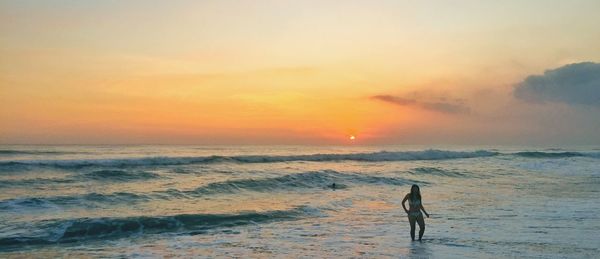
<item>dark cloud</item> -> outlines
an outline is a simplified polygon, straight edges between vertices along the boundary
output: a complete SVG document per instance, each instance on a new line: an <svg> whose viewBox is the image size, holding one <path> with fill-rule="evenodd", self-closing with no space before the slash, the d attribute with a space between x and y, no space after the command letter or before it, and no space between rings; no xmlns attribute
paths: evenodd
<svg viewBox="0 0 600 259"><path fill-rule="evenodd" d="M515 97L526 101L537 102L561 102L573 105L588 105L600 107L600 63L586 62L567 65L554 69L545 71L543 75L533 75L529 76L522 82L516 85L514 92Z"/></svg>
<svg viewBox="0 0 600 259"><path fill-rule="evenodd" d="M419 100L415 98L407 98L398 96L388 95L375 95L370 97L372 99L396 105L403 106L413 106L428 110L439 112L455 114L461 114L469 112L469 108L464 105L459 101L451 102L444 99L434 101L425 101Z"/></svg>

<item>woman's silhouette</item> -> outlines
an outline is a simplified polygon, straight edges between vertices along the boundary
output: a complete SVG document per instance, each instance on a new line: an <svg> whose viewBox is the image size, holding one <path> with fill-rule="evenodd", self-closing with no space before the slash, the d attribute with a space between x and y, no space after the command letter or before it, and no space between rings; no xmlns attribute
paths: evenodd
<svg viewBox="0 0 600 259"><path fill-rule="evenodd" d="M419 241L421 241L423 234L425 230L425 224L421 209L429 219L429 215L426 211L422 204L419 186L415 184L411 188L411 192L406 195L402 201L402 205L405 211L408 215L411 231L410 230L411 238L414 242L415 238L415 221L419 224L420 231L419 232ZM409 203L409 209L406 208L405 204L408 199Z"/></svg>

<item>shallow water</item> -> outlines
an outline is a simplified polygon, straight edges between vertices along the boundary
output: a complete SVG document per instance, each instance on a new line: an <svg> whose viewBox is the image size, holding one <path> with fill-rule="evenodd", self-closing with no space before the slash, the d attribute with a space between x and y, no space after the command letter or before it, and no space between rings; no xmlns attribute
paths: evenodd
<svg viewBox="0 0 600 259"><path fill-rule="evenodd" d="M133 146L0 146L0 257L11 256L53 257L57 256L144 257L182 256L231 257L456 257L548 257L593 258L600 254L600 204L598 200L600 188L600 151L596 149L487 148L447 147L433 150L421 147L274 147ZM423 242L410 242L407 218L399 202L414 183L421 185L424 205L430 213ZM328 187L336 182L336 190Z"/></svg>

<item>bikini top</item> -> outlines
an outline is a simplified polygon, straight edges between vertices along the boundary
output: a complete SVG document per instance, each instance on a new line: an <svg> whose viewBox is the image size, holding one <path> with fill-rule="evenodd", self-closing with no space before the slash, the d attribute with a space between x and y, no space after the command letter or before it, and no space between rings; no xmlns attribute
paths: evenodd
<svg viewBox="0 0 600 259"><path fill-rule="evenodd" d="M410 198L408 199L409 203L409 204L411 207L420 205L421 204L421 200L413 200Z"/></svg>

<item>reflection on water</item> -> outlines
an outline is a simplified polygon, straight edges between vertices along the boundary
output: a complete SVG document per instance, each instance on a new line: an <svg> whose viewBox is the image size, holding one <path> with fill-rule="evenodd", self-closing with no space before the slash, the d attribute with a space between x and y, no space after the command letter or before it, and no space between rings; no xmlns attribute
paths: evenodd
<svg viewBox="0 0 600 259"><path fill-rule="evenodd" d="M417 241L413 242L411 242L411 244L408 255L409 258L429 258L433 255L428 247L427 241L426 239L421 242Z"/></svg>

